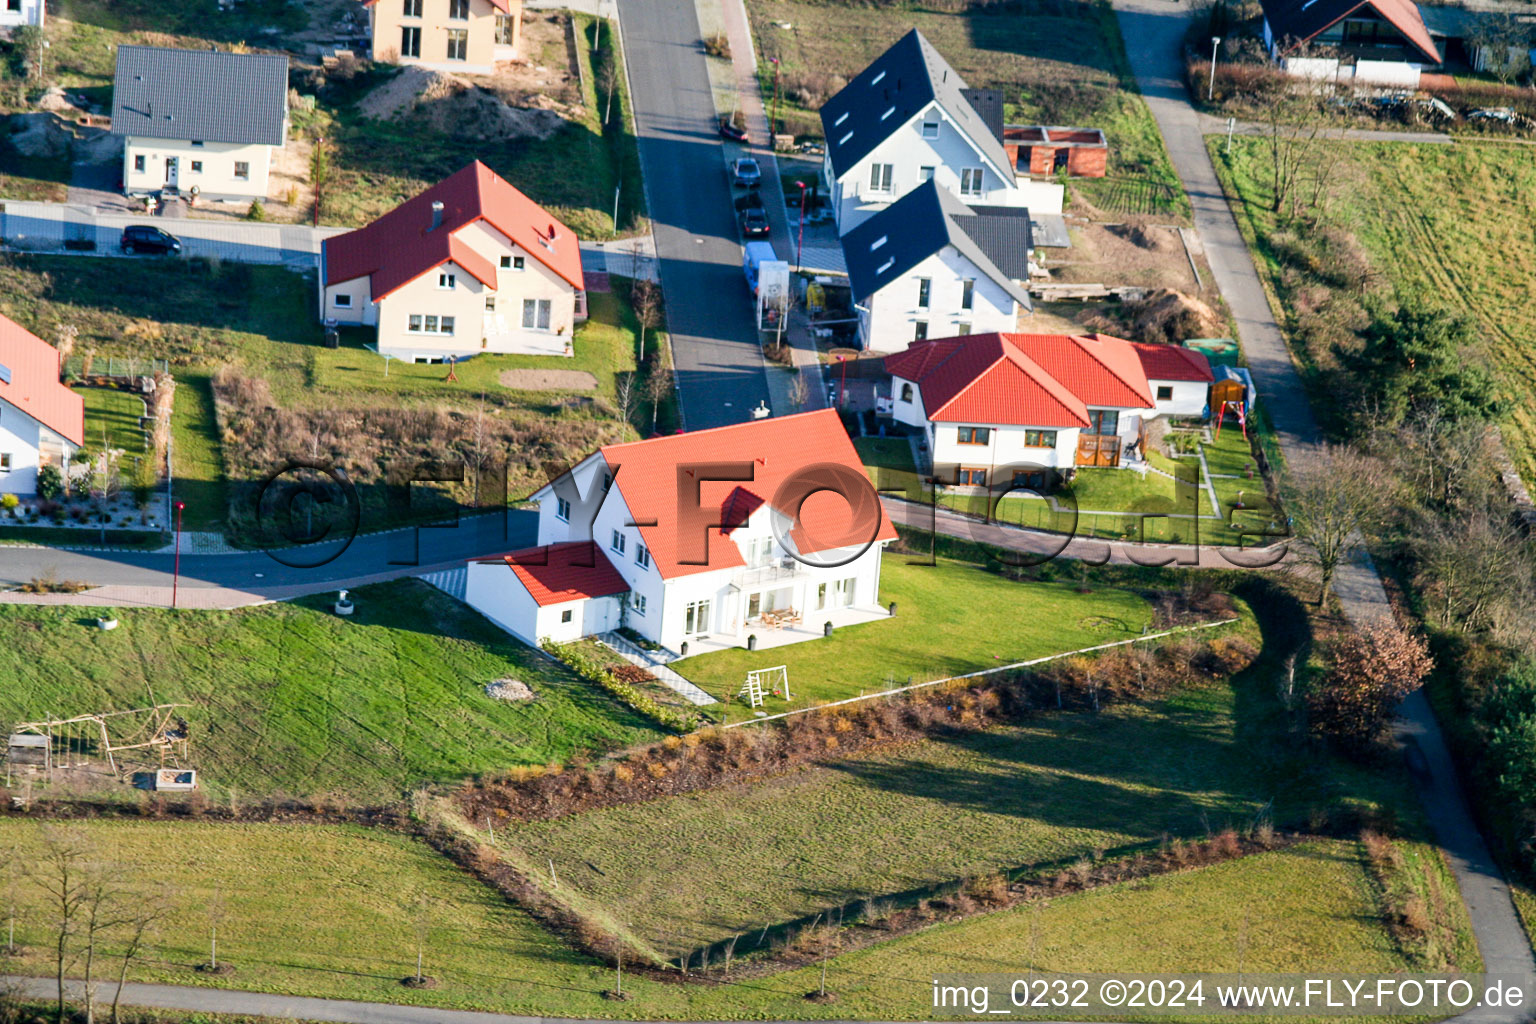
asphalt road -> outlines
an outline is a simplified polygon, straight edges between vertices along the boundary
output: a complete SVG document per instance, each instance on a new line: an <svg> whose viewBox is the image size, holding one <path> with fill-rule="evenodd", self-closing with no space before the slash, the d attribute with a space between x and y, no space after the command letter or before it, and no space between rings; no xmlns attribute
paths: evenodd
<svg viewBox="0 0 1536 1024"><path fill-rule="evenodd" d="M621 25L649 210L652 219L685 428L695 430L746 421L752 408L769 397L753 319L752 301L741 270L741 253L722 147L715 131L715 109L694 4L675 0L622 0Z"/></svg>
<svg viewBox="0 0 1536 1024"><path fill-rule="evenodd" d="M229 600L214 604L251 603L251 597L279 599L322 590L417 574L471 557L533 545L536 539L536 516L531 511L509 511L505 516L494 514L465 517L453 526L358 534L355 539L250 554L182 555L179 586L190 606L207 606L207 601L197 601L198 591L219 590L232 592ZM61 580L78 580L94 586L131 587L143 590L143 604L160 604L162 592L171 587L175 559L170 554L77 551L4 546L0 548L0 589L51 573Z"/></svg>

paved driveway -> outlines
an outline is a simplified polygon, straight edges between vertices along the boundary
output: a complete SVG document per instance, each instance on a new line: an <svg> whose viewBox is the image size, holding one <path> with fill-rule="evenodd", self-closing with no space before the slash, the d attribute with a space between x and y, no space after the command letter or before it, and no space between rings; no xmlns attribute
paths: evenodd
<svg viewBox="0 0 1536 1024"><path fill-rule="evenodd" d="M714 130L715 112L694 4L675 0L623 0L621 23L650 212L654 225L660 279L666 297L678 385L686 428L694 430L745 421L754 406L769 399L753 318L752 301L741 272L741 254L722 148Z"/></svg>

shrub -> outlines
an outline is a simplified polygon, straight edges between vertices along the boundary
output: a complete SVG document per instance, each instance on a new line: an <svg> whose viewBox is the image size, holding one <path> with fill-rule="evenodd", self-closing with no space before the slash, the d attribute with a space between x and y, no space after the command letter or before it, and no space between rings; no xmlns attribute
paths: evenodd
<svg viewBox="0 0 1536 1024"><path fill-rule="evenodd" d="M36 490L39 497L48 501L56 500L64 493L65 485L62 473L58 466L50 463L39 470L37 479Z"/></svg>
<svg viewBox="0 0 1536 1024"><path fill-rule="evenodd" d="M0 509L7 511L11 511L17 508L20 504L20 500L18 496L12 493L7 493L0 496Z"/></svg>
<svg viewBox="0 0 1536 1024"><path fill-rule="evenodd" d="M728 37L724 32L716 32L703 40L704 51L710 56L727 59L731 59L731 49Z"/></svg>
<svg viewBox="0 0 1536 1024"><path fill-rule="evenodd" d="M1334 645L1328 656L1330 665L1319 689L1308 696L1315 729L1347 748L1360 749L1376 741L1400 701L1419 687L1433 665L1424 640L1391 622L1381 622L1348 635Z"/></svg>
<svg viewBox="0 0 1536 1024"><path fill-rule="evenodd" d="M259 199L253 199L249 207L245 216L245 220L256 222L265 222L267 218L264 207Z"/></svg>

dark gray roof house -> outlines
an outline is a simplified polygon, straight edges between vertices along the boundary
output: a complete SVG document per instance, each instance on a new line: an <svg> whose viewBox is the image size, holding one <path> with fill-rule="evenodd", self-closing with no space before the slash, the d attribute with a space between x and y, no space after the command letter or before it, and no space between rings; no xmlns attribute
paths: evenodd
<svg viewBox="0 0 1536 1024"><path fill-rule="evenodd" d="M138 137L277 146L284 144L287 126L288 58L282 55L240 54L214 50L191 50L131 45L118 47L113 98L112 133Z"/></svg>
<svg viewBox="0 0 1536 1024"><path fill-rule="evenodd" d="M921 33L913 28L823 105L820 114L834 176L839 179L884 141L936 101L1004 180L1012 177L1011 164L1001 142L1002 116L1001 96L989 90L972 90Z"/></svg>
<svg viewBox="0 0 1536 1024"><path fill-rule="evenodd" d="M930 180L853 228L842 239L846 266L855 299L865 300L889 284L902 278L924 260L950 245L1009 294L1025 310L1033 309L1027 290L1016 282L1028 279L1028 260L1034 245L1030 217L1027 208L968 206Z"/></svg>

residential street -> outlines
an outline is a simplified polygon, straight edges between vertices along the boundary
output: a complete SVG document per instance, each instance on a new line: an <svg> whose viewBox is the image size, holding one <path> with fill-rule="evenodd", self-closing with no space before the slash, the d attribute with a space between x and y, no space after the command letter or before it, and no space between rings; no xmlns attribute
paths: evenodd
<svg viewBox="0 0 1536 1024"><path fill-rule="evenodd" d="M1138 41L1127 53L1137 82L1155 116L1176 170L1191 200L1195 225L1219 289L1237 322L1241 343L1260 395L1287 457L1294 458L1322 440L1305 391L1276 322L1254 265L1220 185L1206 147L1201 118L1189 102L1181 80L1180 51L1190 5L1186 0L1116 0L1115 6L1124 38ZM1428 770L1414 778L1432 825L1456 875L1488 971L1531 978L1536 975L1531 946L1517 918L1509 892L1473 820L1427 698L1419 691L1405 701L1396 733L1421 751ZM1358 624L1392 613L1385 591L1370 559L1363 554L1340 568L1334 587L1345 615ZM1455 1019L1472 1022L1523 1022L1526 1016L1518 1010L1482 1008Z"/></svg>
<svg viewBox="0 0 1536 1024"><path fill-rule="evenodd" d="M741 254L721 144L714 130L715 111L694 5L673 0L623 0L621 23L649 209L653 224L685 427L690 431L748 420L751 409L769 398L752 317L752 300L741 271Z"/></svg>

